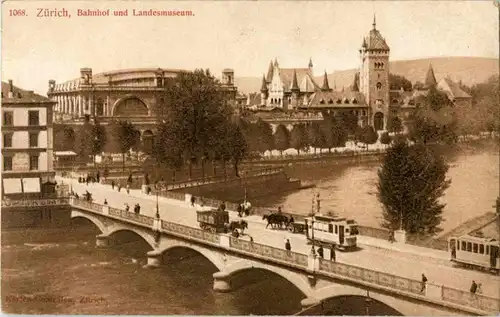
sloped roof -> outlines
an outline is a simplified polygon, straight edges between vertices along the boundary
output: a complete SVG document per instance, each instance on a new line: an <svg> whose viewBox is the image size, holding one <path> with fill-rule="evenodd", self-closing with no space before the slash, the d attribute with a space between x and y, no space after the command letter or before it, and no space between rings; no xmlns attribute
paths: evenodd
<svg viewBox="0 0 500 317"><path fill-rule="evenodd" d="M390 49L385 40L377 29L374 27L364 39L363 41L363 45L362 46L369 50L390 50Z"/></svg>
<svg viewBox="0 0 500 317"><path fill-rule="evenodd" d="M289 92L292 86L293 82L294 72L296 73L297 78L299 87L301 92L313 92L320 89L319 85L315 82L308 68L280 68L279 71L280 78L283 84L285 92Z"/></svg>
<svg viewBox="0 0 500 317"><path fill-rule="evenodd" d="M427 72L425 80L424 85L425 88L429 88L433 86L437 85L437 80L436 80L432 65L429 65L429 68Z"/></svg>
<svg viewBox="0 0 500 317"><path fill-rule="evenodd" d="M342 91L344 92L332 91L328 92L322 91L316 91L310 98L307 106L301 106L307 108L354 108L367 107L363 94L359 92L351 91Z"/></svg>
<svg viewBox="0 0 500 317"><path fill-rule="evenodd" d="M448 96L450 99L463 98L471 98L471 96L461 89L459 85L448 78L443 78L439 86Z"/></svg>
<svg viewBox="0 0 500 317"><path fill-rule="evenodd" d="M271 82L272 80L273 75L274 71L274 65L272 60L271 59L268 69L267 76L266 78L267 82Z"/></svg>
<svg viewBox="0 0 500 317"><path fill-rule="evenodd" d="M2 85L1 89L2 95L2 104L15 103L19 104L24 103L55 103L55 102L46 97L42 96L31 91L24 90L20 88L13 85L13 98L9 98L9 92L10 88L10 84L2 81Z"/></svg>

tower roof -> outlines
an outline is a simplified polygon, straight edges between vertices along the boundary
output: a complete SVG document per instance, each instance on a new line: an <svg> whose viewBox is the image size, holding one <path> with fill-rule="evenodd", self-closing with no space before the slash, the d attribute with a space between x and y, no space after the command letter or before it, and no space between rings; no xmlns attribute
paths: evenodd
<svg viewBox="0 0 500 317"><path fill-rule="evenodd" d="M362 47L367 49L368 50L390 50L390 49L385 40L380 33L376 28L376 19L374 15L373 25L372 23L373 28L371 29L369 33L363 40L363 42Z"/></svg>
<svg viewBox="0 0 500 317"><path fill-rule="evenodd" d="M308 66L311 70L313 67L312 58L310 58Z"/></svg>
<svg viewBox="0 0 500 317"><path fill-rule="evenodd" d="M437 85L437 81L435 77L433 69L432 64L430 64L426 76L425 80L424 85L425 88L429 88Z"/></svg>
<svg viewBox="0 0 500 317"><path fill-rule="evenodd" d="M292 83L291 90L292 91L299 91L300 89L298 85L297 79L297 75L295 70L294 70Z"/></svg>
<svg viewBox="0 0 500 317"><path fill-rule="evenodd" d="M266 92L268 91L266 79L265 75L263 74L262 82L261 91L262 92Z"/></svg>
<svg viewBox="0 0 500 317"><path fill-rule="evenodd" d="M267 82L271 82L273 76L274 70L274 68L273 61L271 60L269 65L266 80L267 78Z"/></svg>
<svg viewBox="0 0 500 317"><path fill-rule="evenodd" d="M329 86L328 78L326 70L325 69L323 81L323 85L321 89L323 91L329 91L331 90Z"/></svg>

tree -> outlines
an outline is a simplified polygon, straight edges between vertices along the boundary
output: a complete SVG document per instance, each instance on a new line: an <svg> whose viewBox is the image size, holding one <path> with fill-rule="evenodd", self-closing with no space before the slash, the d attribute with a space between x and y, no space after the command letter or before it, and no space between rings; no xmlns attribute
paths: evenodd
<svg viewBox="0 0 500 317"><path fill-rule="evenodd" d="M220 88L220 84L208 70L197 69L193 72L181 72L165 86L164 97L165 102L159 106L157 117L163 126L164 142L158 142L157 145L164 147L168 144L175 147L174 155L188 158L190 166L194 158L203 157L210 149L210 152L222 142L228 141L227 131L233 117L233 110L225 98L224 93ZM218 159L226 159L228 154L218 149L217 154ZM163 148L160 152L166 153L169 148ZM178 166L176 160L172 166ZM244 130L241 126L239 130Z"/></svg>
<svg viewBox="0 0 500 317"><path fill-rule="evenodd" d="M388 126L388 130L391 132L400 133L403 129L403 125L401 119L397 116L391 116L389 120Z"/></svg>
<svg viewBox="0 0 500 317"><path fill-rule="evenodd" d="M107 136L106 131L104 127L100 125L98 121L95 121L95 123L93 126L91 131L92 143L91 141L92 147L91 153L93 156L94 162L95 164L95 156L101 153L102 153L103 150L107 140Z"/></svg>
<svg viewBox="0 0 500 317"><path fill-rule="evenodd" d="M413 85L413 89L416 90L420 90L424 88L424 84L422 82L418 81Z"/></svg>
<svg viewBox="0 0 500 317"><path fill-rule="evenodd" d="M445 205L439 201L452 181L446 178L448 166L443 159L423 144L418 144L411 146L404 142L398 142L388 150L384 157L382 165L378 172L377 196L383 207L383 227L394 229L403 229L412 233L423 231L432 232L438 227L442 220L441 214Z"/></svg>
<svg viewBox="0 0 500 317"><path fill-rule="evenodd" d="M346 112L341 112L339 119L339 123L344 127L348 134L355 134L356 129L359 127L358 122L358 117L353 113L350 111Z"/></svg>
<svg viewBox="0 0 500 317"><path fill-rule="evenodd" d="M93 130L92 124L87 120L82 126L78 134L78 137L76 149L77 154L82 161L88 162L89 158L92 153L93 148L92 141L94 138L92 134Z"/></svg>
<svg viewBox="0 0 500 317"><path fill-rule="evenodd" d="M325 136L320 124L316 122L311 123L313 124L308 125L307 130L307 138L308 142L307 143L314 148L314 153L316 154L317 147L318 148L322 148L326 147L325 144L326 143Z"/></svg>
<svg viewBox="0 0 500 317"><path fill-rule="evenodd" d="M296 149L298 154L300 154L300 150L306 148L308 144L307 136L307 132L305 126L301 124L296 124L298 125L294 125L291 133L290 140L290 147Z"/></svg>
<svg viewBox="0 0 500 317"><path fill-rule="evenodd" d="M362 142L368 145L371 144L375 144L378 139L378 135L377 133L372 126L366 126L362 129L362 133L361 142Z"/></svg>
<svg viewBox="0 0 500 317"><path fill-rule="evenodd" d="M276 131L274 135L274 138L275 148L279 151L282 156L284 151L291 147L290 146L290 136L289 132L285 126L281 124L277 126Z"/></svg>
<svg viewBox="0 0 500 317"><path fill-rule="evenodd" d="M267 150L271 151L274 147L274 140L273 135L272 128L269 123L265 122L260 117L254 126L255 128L255 133L257 141L259 152L263 153Z"/></svg>
<svg viewBox="0 0 500 317"><path fill-rule="evenodd" d="M159 125L157 135L155 139L155 145L153 154L156 158L158 165L165 165L173 171L173 179L174 183L176 179L176 170L180 169L183 165L182 148L177 141L180 136L180 131L171 128L171 126L165 123Z"/></svg>
<svg viewBox="0 0 500 317"><path fill-rule="evenodd" d="M229 134L227 146L230 152L230 156L232 160L234 165L235 175L239 177L238 165L245 157L247 153L247 145L239 126L234 124L229 126Z"/></svg>
<svg viewBox="0 0 500 317"><path fill-rule="evenodd" d="M390 144L391 140L391 138L387 132L383 132L380 137L380 142L385 145L386 145Z"/></svg>
<svg viewBox="0 0 500 317"><path fill-rule="evenodd" d="M412 84L408 79L403 76L398 75L394 74L390 74L389 77L389 82L390 90L400 90L402 87L404 91L411 91L412 89Z"/></svg>
<svg viewBox="0 0 500 317"><path fill-rule="evenodd" d="M140 132L135 128L131 122L127 121L118 121L111 124L112 133L117 143L119 151L122 155L123 163L123 171L125 168L125 154L133 147L139 142L140 136Z"/></svg>

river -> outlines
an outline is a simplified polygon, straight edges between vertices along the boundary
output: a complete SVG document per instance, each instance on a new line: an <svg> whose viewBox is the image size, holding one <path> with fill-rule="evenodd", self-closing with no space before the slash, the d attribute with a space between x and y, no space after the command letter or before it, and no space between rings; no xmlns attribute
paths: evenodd
<svg viewBox="0 0 500 317"><path fill-rule="evenodd" d="M283 210L293 213L306 214L311 212L313 194L320 193L321 205L321 212L331 212L336 215L355 219L361 225L373 227L379 227L382 219L382 208L376 196L377 173L380 163L365 163L356 165L292 166L287 167L288 175L308 183L316 183L316 188L306 189L280 195L267 196L255 201L255 205L272 208L282 206ZM446 191L442 199L446 204L442 214L443 220L440 226L443 234L470 219L488 212L493 212L496 199L499 194L499 156L497 147L481 146L468 147L460 146L460 148L445 151L439 150L444 156L449 165L448 177L451 181L451 185Z"/></svg>

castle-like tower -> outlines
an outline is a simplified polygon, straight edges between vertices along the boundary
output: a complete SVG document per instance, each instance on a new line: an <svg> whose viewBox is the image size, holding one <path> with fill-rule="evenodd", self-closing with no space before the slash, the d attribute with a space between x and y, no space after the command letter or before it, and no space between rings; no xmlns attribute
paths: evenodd
<svg viewBox="0 0 500 317"><path fill-rule="evenodd" d="M359 80L359 90L364 95L366 103L369 107L368 112L368 124L373 126L377 130L385 130L387 126L390 102L389 95L389 57L390 49L385 40L376 28L376 21L374 16L373 26L368 35L363 40L362 46L360 50L359 49L361 62Z"/></svg>

